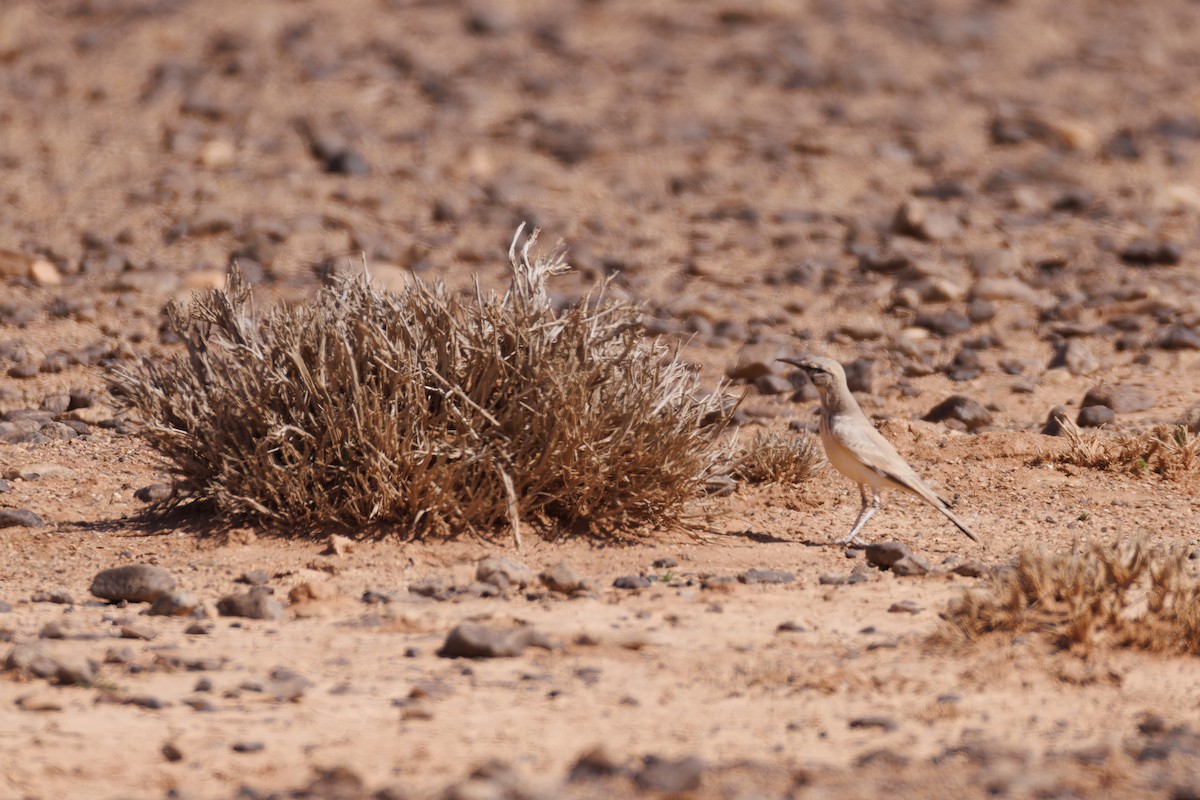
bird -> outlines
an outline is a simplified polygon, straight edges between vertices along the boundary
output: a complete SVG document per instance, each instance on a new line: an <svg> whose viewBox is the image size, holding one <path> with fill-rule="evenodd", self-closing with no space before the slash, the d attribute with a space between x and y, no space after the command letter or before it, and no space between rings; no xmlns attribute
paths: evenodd
<svg viewBox="0 0 1200 800"><path fill-rule="evenodd" d="M949 509L948 504L911 468L890 443L871 423L848 388L843 367L834 359L809 355L800 359L782 358L778 361L798 367L807 374L819 393L821 405L819 432L827 459L838 471L858 484L862 503L858 516L848 536L838 543L850 545L881 506L881 492L888 489L898 489L920 498L941 512L964 534L977 543L981 541L975 533Z"/></svg>

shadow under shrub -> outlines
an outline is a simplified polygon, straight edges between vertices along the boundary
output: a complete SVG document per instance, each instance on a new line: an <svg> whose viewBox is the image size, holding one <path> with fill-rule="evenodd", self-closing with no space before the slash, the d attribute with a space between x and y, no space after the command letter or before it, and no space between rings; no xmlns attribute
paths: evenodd
<svg viewBox="0 0 1200 800"><path fill-rule="evenodd" d="M187 309L172 304L168 321L185 343L188 352L162 363L145 362L116 376L116 390L144 421L142 434L173 466L180 500L210 501L220 513L302 527L392 524L411 535L492 529L508 523L519 536L519 521L555 522L592 531L677 522L722 459L716 439L724 416L719 394L699 395L695 376L664 345L645 337L638 308L597 295L557 311L544 290L545 279L568 268L561 251L531 260L535 231L521 250L509 250L513 281L505 295L477 290L469 299L416 279L401 293L382 292L361 276L340 278L308 305L277 307L256 316L248 287L234 270L225 289L198 294Z"/></svg>
<svg viewBox="0 0 1200 800"><path fill-rule="evenodd" d="M1200 580L1188 573L1186 551L1152 548L1142 540L1077 546L1067 553L1051 555L1029 551L1022 552L1012 564L995 574L982 591L968 591L949 605L934 639L944 642L974 642L987 635L1000 633L1042 635L1058 648L1077 650L1085 655L1104 645L1162 652L1200 655Z"/></svg>

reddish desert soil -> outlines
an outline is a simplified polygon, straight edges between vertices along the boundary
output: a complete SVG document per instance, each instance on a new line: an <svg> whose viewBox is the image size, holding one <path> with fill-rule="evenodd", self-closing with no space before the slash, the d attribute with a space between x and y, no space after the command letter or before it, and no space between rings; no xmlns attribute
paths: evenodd
<svg viewBox="0 0 1200 800"><path fill-rule="evenodd" d="M1153 403L1109 423L1117 431L1176 421L1196 401L1200 187L1200 5L1182 0L1130 3L949 0L443 3L402 0L7 0L0 20L0 412L18 411L71 392L92 397L77 439L50 425L30 441L0 444L0 474L50 462L70 474L9 481L0 508L34 511L44 525L0 527L0 625L5 654L65 622L68 639L42 641L55 657L95 659L96 680L76 687L0 672L0 798L464 797L607 797L680 793L701 797L1193 797L1200 793L1200 670L1194 657L1111 650L1062 653L1039 637L992 636L969 648L930 644L948 602L985 581L945 571L966 561L996 568L1024 549L1068 550L1076 541L1140 535L1161 546L1197 547L1196 480L1034 464L1064 442L1038 432L1053 405L1074 416L1085 391L1101 382L1148 391ZM902 578L866 565L862 551L837 546L858 509L856 488L827 468L801 487L751 486L697 505L709 520L700 531L645 531L618 542L476 539L412 542L399 530L326 556L324 538L296 538L199 517L145 518L134 491L170 475L115 415L104 372L114 362L175 352L159 335L164 303L220 282L232 258L256 281L260 302L303 302L321 287L321 273L367 261L385 284L412 274L458 287L505 284L507 243L522 220L567 243L577 269L552 287L570 300L608 273L616 293L646 304L654 323L715 386L747 342L872 362L862 406L988 543L973 545L932 509L898 496L867 526L864 539L902 541L936 567L932 575ZM278 599L306 583L320 596L273 621L145 616L145 605L105 606L87 592L99 569L139 562L159 565L211 606L248 570L263 570ZM537 573L564 560L594 588L571 600L535 585L501 598L428 599L407 590L430 578L465 587L486 555L521 560ZM449 630L463 621L533 625L556 645L509 658L464 661L436 655ZM815 403L749 390L742 436L812 423ZM973 434L919 417L953 393L990 406L994 421ZM790 584L701 583L755 568L792 572ZM967 330L923 333L921 316L949 312L971 321ZM1070 369L1049 367L1066 340L1086 350ZM612 588L617 576L655 576L641 591ZM573 765L596 748L593 773L568 782ZM367 589L389 595L387 604L360 600ZM71 603L34 601L61 589Z"/></svg>

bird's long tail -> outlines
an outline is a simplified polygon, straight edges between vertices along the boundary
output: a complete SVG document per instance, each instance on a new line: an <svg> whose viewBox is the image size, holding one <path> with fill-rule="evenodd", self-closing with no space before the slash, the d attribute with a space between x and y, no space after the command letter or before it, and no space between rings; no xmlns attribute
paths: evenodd
<svg viewBox="0 0 1200 800"><path fill-rule="evenodd" d="M940 504L936 504L937 509L942 513L970 539L978 543L982 543L976 534L949 509L944 500Z"/></svg>

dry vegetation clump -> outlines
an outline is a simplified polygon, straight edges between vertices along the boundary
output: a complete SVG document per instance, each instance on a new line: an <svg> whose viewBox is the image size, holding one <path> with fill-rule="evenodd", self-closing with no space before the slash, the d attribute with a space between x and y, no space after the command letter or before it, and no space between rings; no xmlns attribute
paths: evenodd
<svg viewBox="0 0 1200 800"><path fill-rule="evenodd" d="M1059 647L1089 653L1099 646L1129 647L1161 652L1200 654L1200 580L1188 574L1184 551L1155 549L1140 540L1074 547L1070 552L1056 555L1024 551L1011 566L997 573L983 591L968 591L942 614L944 623L934 637L942 641L973 642L990 633L1030 633L1043 635Z"/></svg>
<svg viewBox="0 0 1200 800"><path fill-rule="evenodd" d="M593 531L677 521L723 457L715 441L725 415L721 393L698 393L697 377L661 343L645 337L636 305L608 300L603 291L559 311L544 292L546 279L569 269L561 250L531 259L536 230L522 249L510 249L512 283L505 295L477 290L468 298L416 279L400 293L382 292L363 277L340 278L309 304L254 313L250 291L235 270L226 289L198 294L187 308L171 305L168 321L186 344L187 354L117 373L115 390L144 420L143 436L171 465L182 497L211 503L220 513L300 526L393 524L413 535L491 529L507 522L519 536L519 521L556 522Z"/></svg>
<svg viewBox="0 0 1200 800"><path fill-rule="evenodd" d="M776 483L794 485L805 482L825 463L820 449L809 434L787 434L758 431L750 446L737 449L733 455L730 474L736 479L752 483Z"/></svg>
<svg viewBox="0 0 1200 800"><path fill-rule="evenodd" d="M1161 424L1139 433L1125 432L1114 434L1081 430L1074 422L1064 417L1059 420L1067 443L1066 450L1039 457L1038 463L1071 464L1094 469L1127 471L1139 474L1155 474L1165 477L1175 477L1200 471L1200 435L1191 432L1183 425Z"/></svg>

